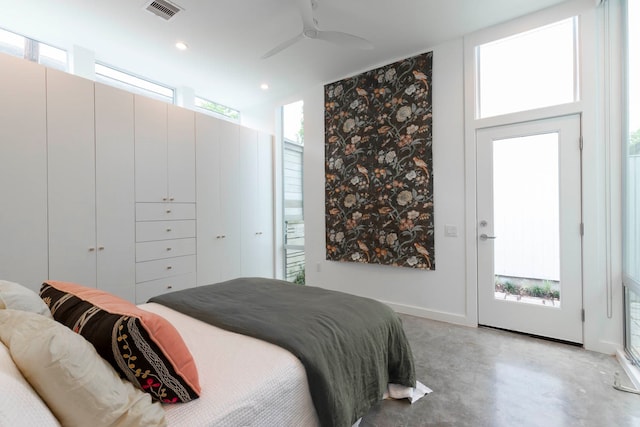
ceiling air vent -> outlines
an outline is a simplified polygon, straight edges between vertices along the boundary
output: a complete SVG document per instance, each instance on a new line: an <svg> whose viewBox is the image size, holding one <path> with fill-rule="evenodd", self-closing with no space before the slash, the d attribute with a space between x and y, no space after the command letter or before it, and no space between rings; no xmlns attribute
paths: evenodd
<svg viewBox="0 0 640 427"><path fill-rule="evenodd" d="M167 21L168 21L175 17L175 15L183 9L176 5L165 0L153 0L146 4L145 9L150 12Z"/></svg>

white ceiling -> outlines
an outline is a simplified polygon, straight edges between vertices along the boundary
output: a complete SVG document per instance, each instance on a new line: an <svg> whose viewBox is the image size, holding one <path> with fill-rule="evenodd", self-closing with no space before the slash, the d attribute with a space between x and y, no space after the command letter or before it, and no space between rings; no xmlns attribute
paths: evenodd
<svg viewBox="0 0 640 427"><path fill-rule="evenodd" d="M171 86L193 88L198 95L241 110L263 104L283 101L310 86L326 83L427 50L447 40L560 3L565 0L319 0L315 13L320 29L347 32L370 40L375 48L371 50L350 49L318 40L304 39L271 58L261 59L262 55L280 43L301 33L302 25L298 7L299 0L173 0L184 10L168 23L143 9L149 0L0 0L0 27L66 49L76 45L93 51L97 60ZM180 39L191 47L186 52L179 51L173 46ZM260 83L268 83L271 89L262 92Z"/></svg>

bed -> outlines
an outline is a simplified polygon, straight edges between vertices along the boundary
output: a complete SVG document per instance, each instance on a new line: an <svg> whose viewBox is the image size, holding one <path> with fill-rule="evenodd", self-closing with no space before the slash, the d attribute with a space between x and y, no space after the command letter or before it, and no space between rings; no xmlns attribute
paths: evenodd
<svg viewBox="0 0 640 427"><path fill-rule="evenodd" d="M144 421L148 425L191 426L237 426L241 425L264 426L300 426L351 425L366 412L372 401L367 401L357 409L359 416L348 414L347 419L327 417L326 410L318 411L309 382L306 363L285 348L234 330L219 319L197 319L198 315L182 313L163 297L133 308L120 300L113 306L114 297L97 290L59 282L45 282L41 301L47 301L46 312L35 301L32 307L11 307L0 281L0 309L5 298L6 312L23 311L40 311L36 317L46 318L46 325L62 323L91 342L99 335L101 340L105 334L93 321L106 322L113 331L119 328L128 349L134 329L127 329L124 323L113 323L110 319L139 320L141 326L151 314L162 320L161 328L169 324L176 334L167 338L172 348L180 341L190 359L177 368L176 372L196 373L198 379L182 381L188 390L191 385L191 392L176 393L177 397L143 392L144 397L127 398L135 405L125 406L118 425L128 425L124 420L131 416L130 425L139 425L142 412L156 416L155 421ZM6 366L11 359L5 356L13 350L7 343L12 343L12 337L6 337L7 314L0 313L0 337L5 344L0 350L0 381L4 372L24 389L38 388L31 383L37 374L28 373L20 379L16 372L24 371L22 366ZM157 381L149 378L180 377L172 372L141 378L144 374L134 377L133 372L149 372L149 367L130 361L138 358L130 353L124 365L131 366L129 374L120 372L120 377L134 381L119 380L127 386L126 393L133 393ZM430 390L412 378L412 384L384 386L383 392L375 389L376 400L389 395L414 401ZM50 424L41 422L37 425L55 425L59 419L64 425L73 425L68 419L76 414L68 408L56 408L49 413L52 419ZM0 403L0 420L12 420L10 412L20 407L10 402ZM95 351L111 351L123 342L103 344L92 342ZM34 392L37 402L30 407L46 410L51 404ZM123 362L114 361L102 355L100 362L106 366L123 367ZM202 295L187 295L178 294L178 300L202 299ZM73 305L71 299L77 299L80 306L67 312L61 307ZM54 312L57 322L49 321L50 312ZM157 403L172 399L177 403ZM136 381L142 381L135 387L128 387ZM22 318L15 325L27 323ZM1 381L0 387L5 388L5 381ZM252 287L257 279L250 279ZM36 326L39 331L47 328ZM225 286L211 285L221 289Z"/></svg>

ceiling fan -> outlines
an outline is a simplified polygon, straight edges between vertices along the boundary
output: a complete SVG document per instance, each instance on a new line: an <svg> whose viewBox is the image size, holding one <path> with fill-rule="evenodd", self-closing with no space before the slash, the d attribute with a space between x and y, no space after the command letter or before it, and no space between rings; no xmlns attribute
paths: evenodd
<svg viewBox="0 0 640 427"><path fill-rule="evenodd" d="M368 50L373 48L373 44L369 41L363 38L347 33L336 31L326 31L318 29L318 21L313 17L313 12L318 6L317 0L296 0L302 20L303 26L302 32L294 37L283 42L278 45L264 54L260 59L265 59L270 57L289 47L297 42L306 38L311 39L321 40L341 46Z"/></svg>

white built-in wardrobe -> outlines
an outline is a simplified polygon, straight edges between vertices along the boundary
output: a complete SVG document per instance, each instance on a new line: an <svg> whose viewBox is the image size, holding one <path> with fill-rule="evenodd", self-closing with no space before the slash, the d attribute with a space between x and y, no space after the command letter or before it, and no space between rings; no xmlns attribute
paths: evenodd
<svg viewBox="0 0 640 427"><path fill-rule="evenodd" d="M0 280L17 281L36 291L45 279L69 281L105 290L140 304L158 293L213 283L241 276L274 277L273 154L272 136L206 115L126 92L10 56L0 55Z"/></svg>

